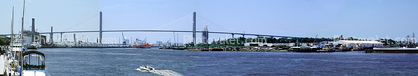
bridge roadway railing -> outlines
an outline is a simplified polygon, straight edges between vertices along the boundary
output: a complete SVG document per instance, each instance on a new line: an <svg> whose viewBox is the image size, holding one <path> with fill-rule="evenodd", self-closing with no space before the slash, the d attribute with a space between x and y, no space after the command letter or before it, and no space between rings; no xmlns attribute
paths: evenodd
<svg viewBox="0 0 418 76"><path fill-rule="evenodd" d="M103 30L102 32L184 32L193 33L193 31L189 31L173 30ZM302 38L300 37L284 36L274 35L258 34L244 33L240 33L226 32L222 32L208 31L208 33L221 34L229 34L233 35L231 34L238 35L243 35L258 36L274 37L277 37L292 38ZM65 31L63 32L52 32L53 33L88 33L95 32L99 32L101 31ZM43 32L41 33L38 34L51 34L51 32ZM195 31L198 33L202 33L202 31ZM6 35L11 35L9 34L3 34Z"/></svg>

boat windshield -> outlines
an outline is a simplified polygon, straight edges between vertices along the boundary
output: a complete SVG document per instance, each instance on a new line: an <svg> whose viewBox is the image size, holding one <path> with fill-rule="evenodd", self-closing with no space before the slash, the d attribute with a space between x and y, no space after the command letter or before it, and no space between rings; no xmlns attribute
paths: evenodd
<svg viewBox="0 0 418 76"><path fill-rule="evenodd" d="M43 55L35 54L35 53L33 54L29 54L24 56L24 62L25 60L24 65L24 70L45 70L45 62L44 58L45 59Z"/></svg>

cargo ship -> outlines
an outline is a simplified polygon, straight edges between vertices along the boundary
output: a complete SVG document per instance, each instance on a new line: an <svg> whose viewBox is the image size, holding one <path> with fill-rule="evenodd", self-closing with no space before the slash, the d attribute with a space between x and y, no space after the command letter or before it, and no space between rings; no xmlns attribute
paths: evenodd
<svg viewBox="0 0 418 76"><path fill-rule="evenodd" d="M133 45L132 43L133 48L151 48L151 44L147 43L146 44L146 39L142 40L136 39L136 43L135 41Z"/></svg>

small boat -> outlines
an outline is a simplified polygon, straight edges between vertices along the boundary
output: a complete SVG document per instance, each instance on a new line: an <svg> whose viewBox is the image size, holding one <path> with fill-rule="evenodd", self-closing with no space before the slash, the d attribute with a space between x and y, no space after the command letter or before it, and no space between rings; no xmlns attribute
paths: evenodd
<svg viewBox="0 0 418 76"><path fill-rule="evenodd" d="M187 48L185 47L174 47L173 50L185 50Z"/></svg>
<svg viewBox="0 0 418 76"><path fill-rule="evenodd" d="M29 49L37 49L41 48L41 45L37 42L31 42L33 43L29 45L28 48Z"/></svg>
<svg viewBox="0 0 418 76"><path fill-rule="evenodd" d="M319 48L321 49L316 51L320 52L335 52L334 48L328 44L325 44L325 47L321 48Z"/></svg>
<svg viewBox="0 0 418 76"><path fill-rule="evenodd" d="M136 70L143 71L151 71L156 70L152 67L148 66L139 66L141 67L136 69Z"/></svg>
<svg viewBox="0 0 418 76"><path fill-rule="evenodd" d="M318 48L317 46L303 46L299 47L291 47L292 51L299 52L315 52L319 49Z"/></svg>

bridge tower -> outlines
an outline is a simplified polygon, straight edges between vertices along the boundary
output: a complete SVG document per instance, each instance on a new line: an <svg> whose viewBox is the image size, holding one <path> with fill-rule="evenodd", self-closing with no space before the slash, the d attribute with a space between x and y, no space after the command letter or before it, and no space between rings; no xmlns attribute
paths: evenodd
<svg viewBox="0 0 418 76"><path fill-rule="evenodd" d="M99 43L102 44L102 32L103 34L102 27L102 12L100 10L100 19L99 32Z"/></svg>
<svg viewBox="0 0 418 76"><path fill-rule="evenodd" d="M193 44L195 47L196 48L197 48L196 43L196 12L194 12L193 15Z"/></svg>
<svg viewBox="0 0 418 76"><path fill-rule="evenodd" d="M53 38L53 26L51 26L50 41L52 45L54 43Z"/></svg>

